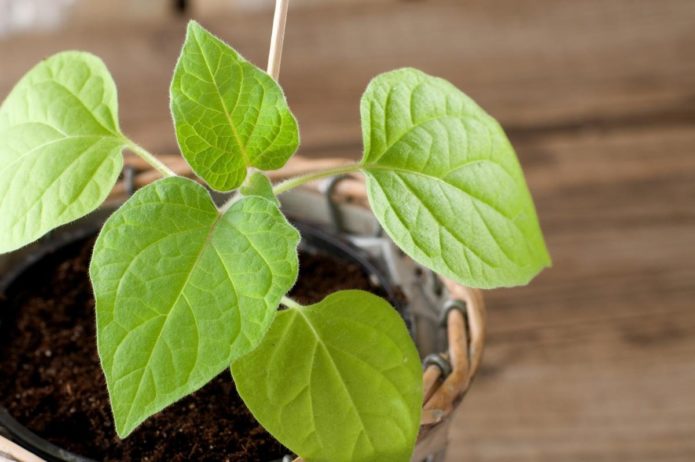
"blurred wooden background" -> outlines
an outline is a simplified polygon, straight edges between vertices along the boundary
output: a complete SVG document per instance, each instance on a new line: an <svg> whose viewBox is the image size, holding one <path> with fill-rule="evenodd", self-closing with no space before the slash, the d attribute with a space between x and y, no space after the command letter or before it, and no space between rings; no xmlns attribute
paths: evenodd
<svg viewBox="0 0 695 462"><path fill-rule="evenodd" d="M281 80L302 128L302 153L313 156L359 157L361 146L357 102L371 75L400 66L414 66L451 80L502 122L516 147L537 205L555 265L527 287L489 292L489 341L482 373L461 408L451 434L450 461L695 461L695 3L691 0L566 0L336 1L298 0L291 6ZM93 1L77 3L68 27L57 31L14 35L0 40L0 94L4 97L15 81L39 59L64 48L86 49L102 56L114 75L120 92L122 126L127 134L156 153L177 151L168 112L168 85L184 34L185 19L173 16L165 3ZM272 15L268 0L202 0L193 3L196 18L264 68Z"/></svg>

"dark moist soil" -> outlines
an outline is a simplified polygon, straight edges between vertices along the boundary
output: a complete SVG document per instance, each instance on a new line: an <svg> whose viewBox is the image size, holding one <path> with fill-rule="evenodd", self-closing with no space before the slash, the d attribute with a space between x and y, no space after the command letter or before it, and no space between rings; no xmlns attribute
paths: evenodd
<svg viewBox="0 0 695 462"><path fill-rule="evenodd" d="M96 350L94 312L94 301L87 271L94 239L71 245L51 255L32 267L14 283L0 302L0 313L17 313L16 318L0 326L0 401L19 422L54 444L77 454L98 460L115 461L270 461L289 453L258 424L239 398L230 374L225 371L200 390L149 419L124 441L119 440L114 431L105 383ZM314 303L335 290L352 288L378 292L360 266L327 255L300 253L300 278L291 295L302 303Z"/></svg>

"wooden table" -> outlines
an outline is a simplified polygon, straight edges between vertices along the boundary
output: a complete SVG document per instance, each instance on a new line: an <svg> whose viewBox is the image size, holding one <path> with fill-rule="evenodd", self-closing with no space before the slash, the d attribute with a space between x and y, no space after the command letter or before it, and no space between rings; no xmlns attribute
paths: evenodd
<svg viewBox="0 0 695 462"><path fill-rule="evenodd" d="M303 155L357 157L360 151L358 100L371 75L398 66L415 66L453 81L501 121L515 144L536 202L555 265L527 287L489 292L489 342L481 374L458 414L451 436L450 461L695 461L695 3L691 0L615 0L611 1L471 0L401 2L386 1L316 4L291 10L281 80L302 127ZM120 89L122 127L136 140L156 152L176 151L168 114L168 84L185 28L185 20L171 18L161 21L111 19L108 23L79 24L54 34L16 37L0 42L0 94L6 94L15 80L39 58L65 48L88 49L102 56L112 70ZM260 10L253 13L198 18L258 64L264 65L272 12Z"/></svg>

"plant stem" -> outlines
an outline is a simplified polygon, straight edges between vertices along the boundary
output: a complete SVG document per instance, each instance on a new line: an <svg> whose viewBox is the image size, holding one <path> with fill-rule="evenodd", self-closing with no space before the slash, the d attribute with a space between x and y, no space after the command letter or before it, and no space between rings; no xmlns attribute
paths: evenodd
<svg viewBox="0 0 695 462"><path fill-rule="evenodd" d="M289 308L296 309L300 309L305 307L289 297L285 296L283 296L281 300L281 304Z"/></svg>
<svg viewBox="0 0 695 462"><path fill-rule="evenodd" d="M168 177L177 176L175 172L168 167L145 149L133 142L128 139L128 148L134 153L140 157L161 173L164 177Z"/></svg>
<svg viewBox="0 0 695 462"><path fill-rule="evenodd" d="M276 4L274 16L272 34L268 61L267 72L274 80L278 80L282 54L286 23L289 4L289 0L276 0Z"/></svg>
<svg viewBox="0 0 695 462"><path fill-rule="evenodd" d="M317 171L308 173L307 174L292 178L280 183L273 187L273 192L276 196L302 185L309 182L328 177L351 173L357 171L362 167L362 163L353 163L349 164Z"/></svg>
<svg viewBox="0 0 695 462"><path fill-rule="evenodd" d="M218 208L220 215L224 215L233 205L241 199L244 197L237 191L231 195L227 201L223 203L223 205Z"/></svg>

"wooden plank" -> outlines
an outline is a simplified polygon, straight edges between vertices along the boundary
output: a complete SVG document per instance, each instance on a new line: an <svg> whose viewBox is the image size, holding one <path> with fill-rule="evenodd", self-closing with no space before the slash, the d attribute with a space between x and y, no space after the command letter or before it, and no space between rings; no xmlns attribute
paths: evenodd
<svg viewBox="0 0 695 462"><path fill-rule="evenodd" d="M691 396L695 386L695 264L695 157L695 131L688 128L654 128L647 130L618 130L606 133L577 133L522 140L516 144L523 157L555 264L528 287L487 292L489 336L481 374L469 393L452 426L449 461L503 462L550 461L689 461L695 459L695 402Z"/></svg>
<svg viewBox="0 0 695 462"><path fill-rule="evenodd" d="M638 318L606 321L583 325L568 322L563 326L549 326L502 339L492 332L484 362L485 369L469 394L453 426L450 460L501 461L550 461L621 460L640 461L669 460L690 461L695 457L695 443L692 438L695 430L695 404L691 397L695 381L692 364L695 347L695 318L690 307L679 312L666 313L658 312ZM536 316L531 306L529 316ZM465 454L465 458L452 457Z"/></svg>
<svg viewBox="0 0 695 462"><path fill-rule="evenodd" d="M405 2L396 7L390 4L328 4L320 7L291 10L281 79L302 127L304 147L317 154L332 146L342 146L354 156L360 151L358 100L371 75L400 66L415 66L449 79L469 93L501 121L514 136L619 125L638 127L653 124L692 124L695 119L695 60L690 59L695 43L695 3L689 0L647 0L606 2L599 0L544 2L529 0L503 0L496 2L466 0L453 2ZM103 57L120 85L122 127L141 143L158 150L175 150L168 110L168 84L184 34L185 20L173 19L168 22L113 22L75 25L59 34L13 38L0 44L0 93L6 93L17 79L40 58L66 48L88 49ZM201 18L204 24L228 40L255 63L265 64L272 13L268 11L245 15Z"/></svg>

